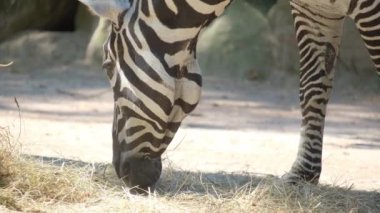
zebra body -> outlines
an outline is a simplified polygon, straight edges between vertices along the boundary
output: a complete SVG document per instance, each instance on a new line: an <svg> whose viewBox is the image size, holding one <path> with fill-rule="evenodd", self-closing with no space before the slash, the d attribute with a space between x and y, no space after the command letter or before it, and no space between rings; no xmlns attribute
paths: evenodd
<svg viewBox="0 0 380 213"><path fill-rule="evenodd" d="M107 1L95 0L80 0L97 14L110 20L112 24L110 35L104 46L104 67L114 92L115 107L113 129L113 162L118 176L124 179L129 186L140 186L143 190L153 186L161 174L161 156L171 141L183 120L196 106L200 98L202 82L200 69L196 60L196 45L200 31L223 12L232 0L111 0ZM378 69L380 65L380 12L380 0L290 0L300 54L300 103L302 111L301 140L297 158L290 171L285 178L291 181L304 180L312 182L318 182L321 170L321 162L323 131L326 108L331 91L335 63L339 48L343 22L346 16L353 18Z"/></svg>

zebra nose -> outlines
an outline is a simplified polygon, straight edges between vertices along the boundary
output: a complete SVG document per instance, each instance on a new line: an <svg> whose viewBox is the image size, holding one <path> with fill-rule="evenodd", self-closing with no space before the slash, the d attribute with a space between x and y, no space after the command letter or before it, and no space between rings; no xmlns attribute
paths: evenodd
<svg viewBox="0 0 380 213"><path fill-rule="evenodd" d="M127 186L131 188L130 191L133 194L146 194L154 191L155 185L159 178L161 174L162 169L162 165L161 158L152 159L138 158L132 157L125 160L120 166L120 170L119 170L121 178Z"/></svg>

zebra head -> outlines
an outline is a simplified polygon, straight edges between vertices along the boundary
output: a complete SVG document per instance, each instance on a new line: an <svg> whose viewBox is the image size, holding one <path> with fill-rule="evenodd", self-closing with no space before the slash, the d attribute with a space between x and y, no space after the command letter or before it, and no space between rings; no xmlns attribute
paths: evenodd
<svg viewBox="0 0 380 213"><path fill-rule="evenodd" d="M198 36L202 28L223 11L230 1L212 1L211 5L199 0L79 0L85 4L96 14L111 21L112 25L110 35L104 46L104 60L103 67L110 81L114 94L113 151L113 161L117 174L130 186L137 186L143 189L154 186L161 173L161 156L173 138L182 121L196 106L200 97L202 81L200 69L196 60L195 51Z"/></svg>

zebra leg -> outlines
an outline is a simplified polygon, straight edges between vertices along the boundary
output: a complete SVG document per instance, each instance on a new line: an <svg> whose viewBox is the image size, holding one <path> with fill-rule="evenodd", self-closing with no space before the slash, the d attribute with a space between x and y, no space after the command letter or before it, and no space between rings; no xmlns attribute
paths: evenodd
<svg viewBox="0 0 380 213"><path fill-rule="evenodd" d="M339 48L343 23L345 16L325 12L302 5L296 4L291 0L292 12L294 20L296 35L298 43L300 58L300 104L302 112L302 118L300 142L297 157L290 171L283 178L288 182L294 183L302 180L313 183L318 183L321 171L321 164L323 137L324 122L326 113L326 109L332 88L334 73L334 68Z"/></svg>
<svg viewBox="0 0 380 213"><path fill-rule="evenodd" d="M380 10L380 1L364 1L352 0L348 14L354 21L357 27L373 61L377 70L378 75L380 76L380 18L379 14Z"/></svg>

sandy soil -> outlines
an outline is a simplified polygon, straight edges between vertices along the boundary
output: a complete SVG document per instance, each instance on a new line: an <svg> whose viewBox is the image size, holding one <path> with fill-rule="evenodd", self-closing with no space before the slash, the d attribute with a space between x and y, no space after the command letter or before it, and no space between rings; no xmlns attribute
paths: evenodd
<svg viewBox="0 0 380 213"><path fill-rule="evenodd" d="M300 113L298 108L297 85L296 78L284 81L282 77L261 82L235 81L224 78L206 77L202 102L193 114L185 120L180 130L165 155L166 162L186 170L212 172L218 171L235 172L247 172L265 174L282 175L289 169L296 155L299 138ZM94 162L111 162L111 125L113 109L112 94L104 74L98 69L91 70L83 65L52 67L47 71L34 70L28 73L13 74L5 70L0 71L0 126L10 128L14 136L22 141L24 153L42 156L52 156ZM348 89L334 92L329 108L326 126L321 183L351 185L360 190L380 190L380 97L370 93L363 96L356 92ZM15 96L20 107L20 113L15 102Z"/></svg>

